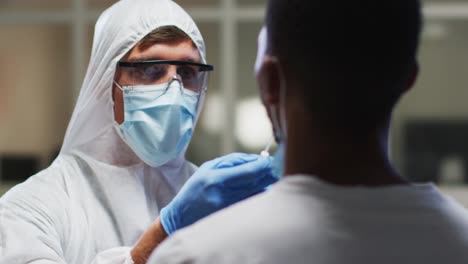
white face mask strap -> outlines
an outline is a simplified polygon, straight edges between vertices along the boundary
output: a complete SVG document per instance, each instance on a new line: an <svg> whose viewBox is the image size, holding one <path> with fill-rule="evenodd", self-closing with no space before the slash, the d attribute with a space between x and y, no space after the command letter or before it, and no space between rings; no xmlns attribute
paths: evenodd
<svg viewBox="0 0 468 264"><path fill-rule="evenodd" d="M114 80L113 79L113 83L123 92L124 91L122 87Z"/></svg>
<svg viewBox="0 0 468 264"><path fill-rule="evenodd" d="M286 112L286 95L287 97L286 91L287 93L286 87L287 87L285 78L284 77L283 71L280 65L278 64L279 65L280 79L280 106L283 106L279 108L280 112L280 121L282 125L283 133L284 138L286 139L287 135L287 131Z"/></svg>
<svg viewBox="0 0 468 264"><path fill-rule="evenodd" d="M277 123L276 125L279 129L282 135L281 139L284 140L287 138L287 132L286 111L286 88L287 86L283 71L278 58L274 57L271 58L277 63L279 72L280 82L280 92L279 90L280 96L279 108L280 116L277 120L276 111L272 111L274 116L277 121L273 121ZM274 106L272 110L276 110ZM281 123L281 126L279 126L279 123Z"/></svg>
<svg viewBox="0 0 468 264"><path fill-rule="evenodd" d="M279 124L279 120L277 115L276 112L277 109L276 105L271 105L270 108L271 116L274 129L275 137L278 140L283 140L282 130Z"/></svg>

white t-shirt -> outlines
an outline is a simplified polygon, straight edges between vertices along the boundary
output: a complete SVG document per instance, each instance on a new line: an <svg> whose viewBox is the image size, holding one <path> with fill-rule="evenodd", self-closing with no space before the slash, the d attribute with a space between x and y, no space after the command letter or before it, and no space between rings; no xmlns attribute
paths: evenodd
<svg viewBox="0 0 468 264"><path fill-rule="evenodd" d="M236 263L294 264L299 263L330 264L365 264L369 263L388 264L464 264L468 263L468 214L462 206L442 194L431 184L371 188L365 187L340 187L326 184L311 176L298 175L285 178L265 193L237 204L211 216L190 227L176 233L157 249L148 263L152 264L175 263Z"/></svg>

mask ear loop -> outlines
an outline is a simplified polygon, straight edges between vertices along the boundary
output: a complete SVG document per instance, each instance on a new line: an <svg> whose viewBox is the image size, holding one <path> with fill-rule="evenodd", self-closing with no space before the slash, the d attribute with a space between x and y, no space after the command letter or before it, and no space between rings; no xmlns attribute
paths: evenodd
<svg viewBox="0 0 468 264"><path fill-rule="evenodd" d="M286 83L283 72L281 66L279 66L280 84L280 100L279 104L280 118L279 120L276 111L277 105L271 105L270 108L271 117L275 135L269 141L267 145L264 150L260 154L261 156L266 157L270 156L269 150L274 139L278 139L278 142L285 141L287 137L287 126L285 109L286 99ZM279 61L275 56L271 58L276 61L278 65L279 65ZM283 126L280 126L280 121ZM283 106L283 108L280 107Z"/></svg>
<svg viewBox="0 0 468 264"><path fill-rule="evenodd" d="M270 109L274 131L276 140L280 141L283 140L282 130L279 124L279 120L277 115L276 112L276 105L272 105L271 104Z"/></svg>
<svg viewBox="0 0 468 264"><path fill-rule="evenodd" d="M286 87L286 81L284 76L285 76L281 66L279 60L276 56L271 58L276 62L278 68L280 80L280 99L279 106L280 118L279 122L283 126L279 127L282 133L282 140L286 140L287 138L287 132L286 111L286 98L287 94Z"/></svg>
<svg viewBox="0 0 468 264"><path fill-rule="evenodd" d="M278 115L277 117L276 110L276 106L271 104L270 108L272 123L272 124L274 128L274 136L270 138L270 139L264 150L260 153L261 156L266 157L270 156L269 150L275 138L276 139L280 142L284 140L284 138L282 130L279 124Z"/></svg>
<svg viewBox="0 0 468 264"><path fill-rule="evenodd" d="M124 91L124 90L114 79L113 82L123 93Z"/></svg>
<svg viewBox="0 0 468 264"><path fill-rule="evenodd" d="M126 141L122 133L121 128L123 125L125 121L120 124L113 118L113 126L114 130L123 142L127 142ZM124 89L114 80L113 79L113 83L124 93ZM115 101L113 97L111 101L112 103L112 111L115 116L114 110L115 108ZM123 107L125 107L124 105L123 103Z"/></svg>
<svg viewBox="0 0 468 264"><path fill-rule="evenodd" d="M115 99L112 95L111 100L111 105L113 114L116 114L114 113L115 105ZM121 90L122 94L124 93L124 90L114 79L113 82L117 87L117 88ZM114 122L118 125L117 120L116 122L114 118ZM113 90L112 88L112 92L113 94Z"/></svg>

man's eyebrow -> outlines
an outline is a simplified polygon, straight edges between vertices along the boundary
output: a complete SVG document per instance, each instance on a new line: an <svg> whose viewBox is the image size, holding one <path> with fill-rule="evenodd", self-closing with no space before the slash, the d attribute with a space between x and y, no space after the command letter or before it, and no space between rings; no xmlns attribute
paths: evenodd
<svg viewBox="0 0 468 264"><path fill-rule="evenodd" d="M183 61L192 62L198 62L192 58L185 58L187 59L183 59Z"/></svg>
<svg viewBox="0 0 468 264"><path fill-rule="evenodd" d="M127 61L134 62L142 61L155 60L162 60L161 58L157 57L141 56L136 56L132 58Z"/></svg>
<svg viewBox="0 0 468 264"><path fill-rule="evenodd" d="M159 57L145 56L134 56L136 57L126 60L129 62L147 61L154 60L168 60ZM191 57L187 57L185 58L175 60L178 61L182 61L191 62L195 63L199 61Z"/></svg>

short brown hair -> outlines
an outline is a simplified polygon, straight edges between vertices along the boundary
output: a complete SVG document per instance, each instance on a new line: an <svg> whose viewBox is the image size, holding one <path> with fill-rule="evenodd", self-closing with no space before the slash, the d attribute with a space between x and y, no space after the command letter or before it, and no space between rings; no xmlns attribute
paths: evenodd
<svg viewBox="0 0 468 264"><path fill-rule="evenodd" d="M171 43L178 42L186 40L191 40L191 38L182 30L175 26L163 26L154 30L147 35L141 40L139 44L139 48L144 50L157 43Z"/></svg>

